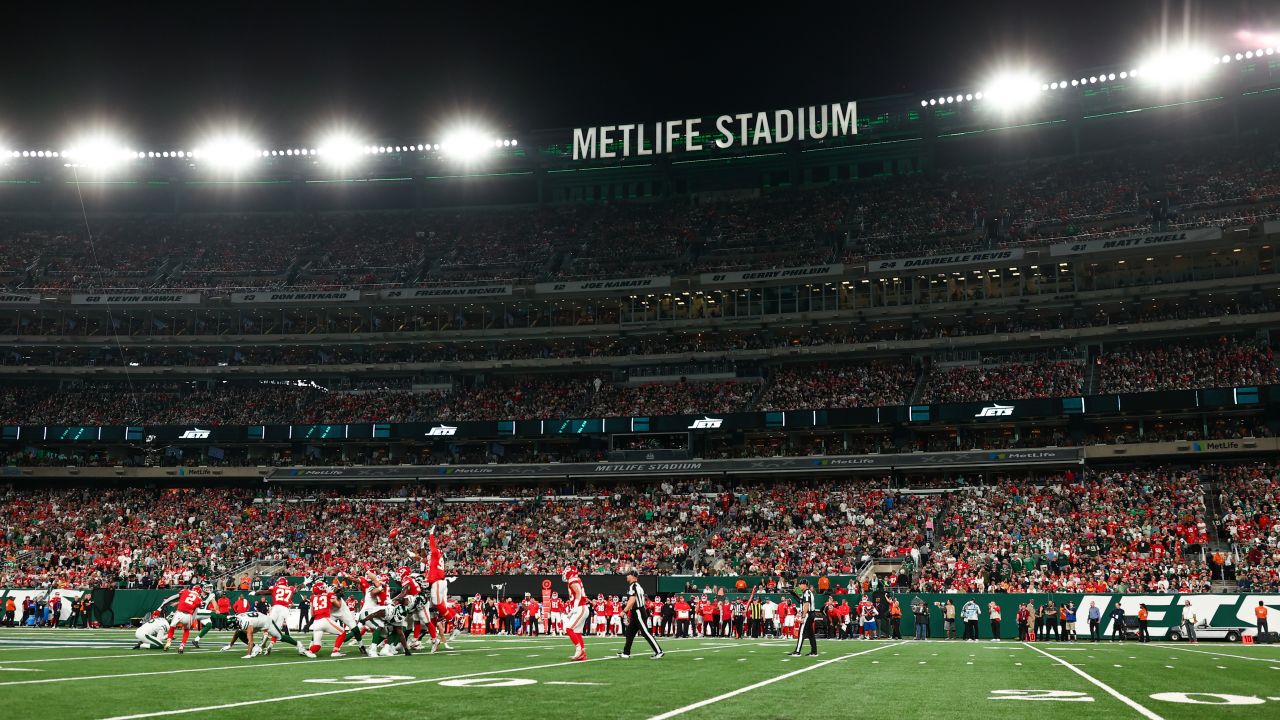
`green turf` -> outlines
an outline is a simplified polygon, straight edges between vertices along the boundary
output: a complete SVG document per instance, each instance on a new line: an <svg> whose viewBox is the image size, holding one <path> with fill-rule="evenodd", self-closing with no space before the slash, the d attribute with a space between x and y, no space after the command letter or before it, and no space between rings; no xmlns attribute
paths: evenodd
<svg viewBox="0 0 1280 720"><path fill-rule="evenodd" d="M706 639L666 641L667 657L652 662L641 649L629 660L610 659L620 640L588 638L589 663L567 663L571 647L565 638L460 640L456 653L389 658L304 659L283 645L269 657L242 661L241 654L217 652L226 634L211 633L203 650L184 654L129 650L132 633L113 631L0 631L0 689L8 715L19 717L106 718L244 704L159 717L261 718L269 712L297 717L440 715L452 718L642 718L661 717L751 719L878 716L909 718L1143 718L1280 717L1280 646L1038 643L1033 647L1013 642L822 642L820 657L787 658L790 643ZM1254 699L1256 705L1190 704L1152 695L1178 693L1228 693ZM359 676L385 676L368 684L315 683L306 680L347 680ZM1063 660L1140 707L1134 708L1063 664ZM1056 699L1027 699L1026 691L1056 691ZM451 680L512 685L449 687ZM1191 695L1203 703L1224 701L1209 695ZM85 644L71 647L43 645L52 641Z"/></svg>

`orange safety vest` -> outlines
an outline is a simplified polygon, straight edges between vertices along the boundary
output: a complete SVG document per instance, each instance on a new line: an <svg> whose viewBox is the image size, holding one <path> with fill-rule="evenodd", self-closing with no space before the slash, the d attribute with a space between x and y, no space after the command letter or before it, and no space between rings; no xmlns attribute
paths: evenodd
<svg viewBox="0 0 1280 720"><path fill-rule="evenodd" d="M1140 608L1138 614L1138 619L1141 621L1146 621L1148 618L1148 610L1144 608Z"/></svg>
<svg viewBox="0 0 1280 720"><path fill-rule="evenodd" d="M1268 608L1264 605L1259 605L1254 608L1255 614L1256 617L1261 620L1266 618L1268 614Z"/></svg>

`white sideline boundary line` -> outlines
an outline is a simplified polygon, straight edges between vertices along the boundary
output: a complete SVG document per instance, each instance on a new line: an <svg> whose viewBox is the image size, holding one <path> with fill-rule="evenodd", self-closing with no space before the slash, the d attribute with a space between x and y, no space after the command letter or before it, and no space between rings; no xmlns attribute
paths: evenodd
<svg viewBox="0 0 1280 720"><path fill-rule="evenodd" d="M351 655L343 658L307 659L278 662L260 662L244 661L236 665L219 666L203 668L188 668L173 670L136 672L132 673L50 678L26 681L8 681L0 682L0 687L15 685L47 684L60 682L85 681L178 674L206 671L217 671L250 668L267 669L299 664L343 661L348 660L370 659L360 655ZM473 648L448 651L440 651L439 655L454 655L467 652L520 650L529 648L517 647L499 647L495 648ZM546 649L562 648L563 645L542 646ZM163 658L167 653L147 651ZM0 661L0 665L8 665L13 663ZM16 671L21 668L11 668Z"/></svg>
<svg viewBox="0 0 1280 720"><path fill-rule="evenodd" d="M1180 646L1159 646L1163 649L1175 649L1179 652L1183 652L1194 653L1219 657L1225 657L1275 664L1280 663L1280 657L1253 657L1193 649Z"/></svg>
<svg viewBox="0 0 1280 720"><path fill-rule="evenodd" d="M129 657L167 657L168 653L145 650L133 651L131 645L120 644L113 646L120 649L121 653L109 655L64 657L14 660L0 660L4 665L109 659ZM532 649L524 647L499 647L482 647L460 648L449 651L440 651L440 654L453 654L463 652L474 652L482 650L504 651L518 649ZM210 646L200 649L188 649L186 654L197 654L215 652L219 652L220 643L218 647ZM559 644L552 646L536 646L537 649L553 649L564 646ZM43 649L48 650L73 648L23 648L28 650Z"/></svg>
<svg viewBox="0 0 1280 720"><path fill-rule="evenodd" d="M1028 647L1068 668L1081 677L1131 708L1149 720L1164 720L1161 716L1157 714L1070 663L1028 643L1022 643Z"/></svg>
<svg viewBox="0 0 1280 720"><path fill-rule="evenodd" d="M544 669L612 659L612 656L605 656L581 661L566 661L529 666L419 679L396 683L389 683L378 685L368 685L325 691L236 702L219 705L185 708L122 716L115 716L102 720L141 720L145 718L170 716L201 712L205 712L309 698L423 684L451 680ZM707 648L689 648L666 651L670 653L699 651Z"/></svg>
<svg viewBox="0 0 1280 720"><path fill-rule="evenodd" d="M899 642L878 646L864 651L843 655L823 661L752 684L657 715L653 716L648 720L665 720L745 693L846 659L901 645L905 643Z"/></svg>

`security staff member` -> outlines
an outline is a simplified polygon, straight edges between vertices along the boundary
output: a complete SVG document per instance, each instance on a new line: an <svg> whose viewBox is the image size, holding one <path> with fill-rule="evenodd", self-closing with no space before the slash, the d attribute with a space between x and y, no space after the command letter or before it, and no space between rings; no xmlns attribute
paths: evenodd
<svg viewBox="0 0 1280 720"><path fill-rule="evenodd" d="M654 652L652 659L659 659L663 657L664 653L649 630L650 622L648 615L645 592L638 582L638 576L634 570L629 570L626 575L629 586L626 603L623 609L623 614L626 618L625 639L624 649L617 656L624 659L629 658L631 653L632 644L637 633L642 634Z"/></svg>
<svg viewBox="0 0 1280 720"><path fill-rule="evenodd" d="M814 595L807 581L801 579L796 586L800 593L789 590L790 594L797 600L797 615L801 623L800 630L797 634L797 644L790 656L800 656L803 643L807 639L810 645L809 657L818 655L815 629L817 612Z"/></svg>

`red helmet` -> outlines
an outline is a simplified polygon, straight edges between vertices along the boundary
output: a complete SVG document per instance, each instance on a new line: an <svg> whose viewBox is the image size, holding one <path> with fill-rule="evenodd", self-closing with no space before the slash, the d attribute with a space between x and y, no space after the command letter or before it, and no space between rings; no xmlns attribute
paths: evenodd
<svg viewBox="0 0 1280 720"><path fill-rule="evenodd" d="M288 578L284 576L280 576L276 581L276 585L285 585L289 584Z"/></svg>
<svg viewBox="0 0 1280 720"><path fill-rule="evenodd" d="M324 594L328 592L328 588L324 582L318 581L313 585L312 590L312 594Z"/></svg>
<svg viewBox="0 0 1280 720"><path fill-rule="evenodd" d="M194 583L191 588L194 592L198 593L202 593L202 588L201 584L197 583Z"/></svg>
<svg viewBox="0 0 1280 720"><path fill-rule="evenodd" d="M570 582L573 580L578 579L578 571L572 566L566 566L562 572L561 578L565 582Z"/></svg>
<svg viewBox="0 0 1280 720"><path fill-rule="evenodd" d="M399 577L403 580L409 578L412 573L411 569L408 567L399 567L396 572Z"/></svg>

